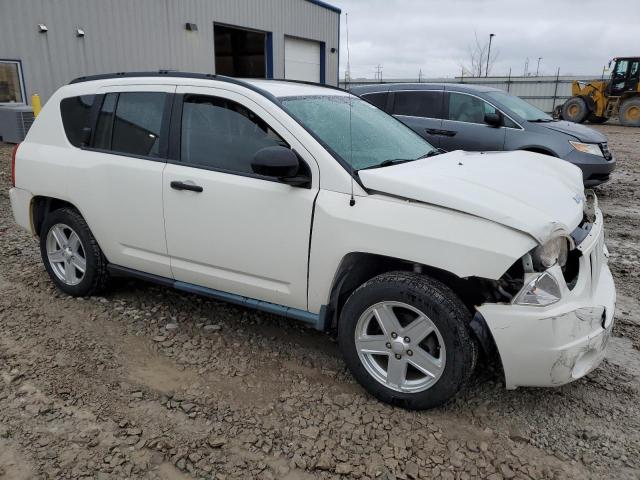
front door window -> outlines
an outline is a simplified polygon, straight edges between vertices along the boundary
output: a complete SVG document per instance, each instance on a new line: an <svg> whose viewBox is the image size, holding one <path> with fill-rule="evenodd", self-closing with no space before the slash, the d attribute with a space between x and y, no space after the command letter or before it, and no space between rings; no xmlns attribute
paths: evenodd
<svg viewBox="0 0 640 480"><path fill-rule="evenodd" d="M470 123L485 124L485 114L490 113L494 114L499 113L493 106L479 98L469 95L452 92L449 95L449 120Z"/></svg>

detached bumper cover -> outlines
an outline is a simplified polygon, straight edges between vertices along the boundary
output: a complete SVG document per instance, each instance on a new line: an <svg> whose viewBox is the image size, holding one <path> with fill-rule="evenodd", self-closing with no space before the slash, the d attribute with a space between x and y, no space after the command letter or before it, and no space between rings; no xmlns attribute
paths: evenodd
<svg viewBox="0 0 640 480"><path fill-rule="evenodd" d="M559 267L553 267L549 271L558 281L563 293L562 298L558 303L544 308L509 304L485 304L478 308L490 329L500 355L504 370L506 387L511 389L520 386L556 386L568 383L585 375L598 366L604 358L613 323L616 295L613 279L607 264L607 256L602 225L602 215L598 209L597 219L590 234L579 247L582 252L578 281L572 290L568 289Z"/></svg>

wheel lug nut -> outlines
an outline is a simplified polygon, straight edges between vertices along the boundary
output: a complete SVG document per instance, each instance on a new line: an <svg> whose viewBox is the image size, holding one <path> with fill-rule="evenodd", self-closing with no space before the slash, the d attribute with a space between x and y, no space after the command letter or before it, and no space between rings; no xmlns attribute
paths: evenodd
<svg viewBox="0 0 640 480"><path fill-rule="evenodd" d="M410 343L410 338L408 337L404 337L404 342L406 343Z"/></svg>
<svg viewBox="0 0 640 480"><path fill-rule="evenodd" d="M388 343L386 343L386 348L391 348L391 343L386 342Z"/></svg>
<svg viewBox="0 0 640 480"><path fill-rule="evenodd" d="M399 360L400 358L401 360L401 356L400 354L396 354L395 357L395 358Z"/></svg>
<svg viewBox="0 0 640 480"><path fill-rule="evenodd" d="M412 356L413 354L412 350L408 350L407 353L407 355Z"/></svg>
<svg viewBox="0 0 640 480"><path fill-rule="evenodd" d="M397 336L397 333L393 332L391 334L392 338L395 338L393 339L397 338L398 334Z"/></svg>

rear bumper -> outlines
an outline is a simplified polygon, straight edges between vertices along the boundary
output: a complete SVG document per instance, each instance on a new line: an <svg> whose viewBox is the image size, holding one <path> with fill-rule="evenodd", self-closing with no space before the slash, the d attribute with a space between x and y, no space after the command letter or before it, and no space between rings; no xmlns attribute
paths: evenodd
<svg viewBox="0 0 640 480"><path fill-rule="evenodd" d="M17 224L31 233L35 233L33 231L31 215L31 204L33 197L30 191L14 187L9 190L10 201L14 218Z"/></svg>
<svg viewBox="0 0 640 480"><path fill-rule="evenodd" d="M559 267L552 267L549 271L557 280L563 292L561 301L547 307L538 307L509 304L485 304L478 308L479 313L483 316L492 334L500 355L504 371L506 387L511 389L520 386L535 386L542 387L562 385L584 376L598 366L604 358L613 323L616 297L614 282L607 264L607 257L602 228L602 216L598 211L600 228L593 239L584 241L591 243L580 259L580 269L578 281L571 291L567 287Z"/></svg>
<svg viewBox="0 0 640 480"><path fill-rule="evenodd" d="M611 173L616 169L616 161L614 156L610 161L598 156L585 153L574 150L563 159L577 166L582 170L585 188L599 185L609 180Z"/></svg>

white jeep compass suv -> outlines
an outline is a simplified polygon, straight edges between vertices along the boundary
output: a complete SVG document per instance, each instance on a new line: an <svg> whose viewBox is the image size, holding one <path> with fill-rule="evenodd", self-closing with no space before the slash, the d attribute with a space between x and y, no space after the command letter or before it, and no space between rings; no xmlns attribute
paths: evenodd
<svg viewBox="0 0 640 480"><path fill-rule="evenodd" d="M209 75L160 72L108 75L77 79L54 94L13 156L14 187L9 193L16 222L39 237L43 262L56 287L73 296L93 295L104 287L109 275L127 275L300 320L318 329L336 332L346 363L359 382L378 399L407 408L422 409L442 404L456 394L470 377L480 351L497 355L503 367L506 387L561 385L586 374L601 362L613 322L615 291L607 260L602 216L594 194L584 194L580 169L566 162L531 152L441 153L403 124L368 103L339 89L283 81L241 80Z"/></svg>

